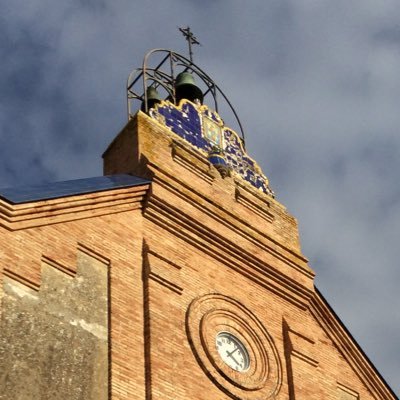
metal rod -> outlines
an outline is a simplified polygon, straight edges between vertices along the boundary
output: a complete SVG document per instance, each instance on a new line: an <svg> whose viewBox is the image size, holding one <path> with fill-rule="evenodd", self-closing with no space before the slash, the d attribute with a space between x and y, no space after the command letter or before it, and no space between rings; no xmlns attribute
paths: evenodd
<svg viewBox="0 0 400 400"><path fill-rule="evenodd" d="M203 83L207 88L203 95L212 95L216 112L220 112L218 103L222 98L232 113L238 126L243 145L245 147L245 136L241 122L234 108L226 96L222 91L215 83L203 70L193 63L192 44L200 44L194 36L189 27L186 28L179 28L182 32L188 42L189 48L189 58L182 55L166 49L155 49L148 52L145 56L143 62L142 67L132 71L128 76L127 83L127 103L128 119L131 116L133 100L144 101L144 108L148 113L147 98L147 82L151 81L156 88L160 84L167 92L171 94L172 100L175 103L175 90L174 86L175 74L178 67L183 67L184 71L191 70ZM162 58L155 68L151 68L150 57L156 53L162 53ZM137 85L141 77L143 80L141 90ZM169 58L169 65L162 67ZM159 61L157 57L154 61ZM139 94L143 91L143 94Z"/></svg>

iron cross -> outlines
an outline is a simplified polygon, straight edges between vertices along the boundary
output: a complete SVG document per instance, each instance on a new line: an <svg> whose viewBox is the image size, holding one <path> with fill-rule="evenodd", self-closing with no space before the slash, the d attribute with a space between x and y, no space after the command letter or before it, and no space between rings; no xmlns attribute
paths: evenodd
<svg viewBox="0 0 400 400"><path fill-rule="evenodd" d="M188 42L189 47L189 51L190 61L193 62L192 44L196 44L201 45L200 43L191 31L189 26L185 27L187 28L179 28L179 29L183 34Z"/></svg>

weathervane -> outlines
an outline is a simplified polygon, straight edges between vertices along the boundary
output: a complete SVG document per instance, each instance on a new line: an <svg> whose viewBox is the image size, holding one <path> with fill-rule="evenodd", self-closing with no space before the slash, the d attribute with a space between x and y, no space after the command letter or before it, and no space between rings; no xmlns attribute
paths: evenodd
<svg viewBox="0 0 400 400"><path fill-rule="evenodd" d="M200 43L191 31L189 26L185 27L187 28L179 28L179 29L183 34L188 42L189 49L189 53L190 61L193 62L192 44L202 45Z"/></svg>

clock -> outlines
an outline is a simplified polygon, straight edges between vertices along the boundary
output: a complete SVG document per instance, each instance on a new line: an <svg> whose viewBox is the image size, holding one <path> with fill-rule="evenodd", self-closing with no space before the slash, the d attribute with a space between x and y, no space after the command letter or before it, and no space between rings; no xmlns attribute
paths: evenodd
<svg viewBox="0 0 400 400"><path fill-rule="evenodd" d="M211 380L226 394L234 400L260 400L275 399L280 390L282 383L282 364L273 339L262 322L252 311L239 301L231 297L216 293L210 293L195 298L188 307L186 317L186 326L188 341L197 362Z"/></svg>
<svg viewBox="0 0 400 400"><path fill-rule="evenodd" d="M249 369L250 361L248 352L246 348L239 339L232 334L228 332L219 332L216 337L216 347L219 355L226 365L235 370L239 372L244 372Z"/></svg>

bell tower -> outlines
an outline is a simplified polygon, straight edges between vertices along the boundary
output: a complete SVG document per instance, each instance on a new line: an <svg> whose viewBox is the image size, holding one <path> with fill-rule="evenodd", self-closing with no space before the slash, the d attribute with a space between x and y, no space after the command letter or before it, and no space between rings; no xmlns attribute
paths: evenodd
<svg viewBox="0 0 400 400"><path fill-rule="evenodd" d="M25 187L0 189L0 398L6 400L53 399L94 400L392 400L396 397L314 285L314 273L301 251L296 219L276 199L267 177L246 149L244 132L236 111L218 85L190 59L170 50L156 49L146 54L141 68L135 70L128 76L127 97L128 122L104 152L104 176ZM189 39L189 47L197 41L188 28L183 31Z"/></svg>
<svg viewBox="0 0 400 400"><path fill-rule="evenodd" d="M143 269L144 339L143 366L146 372L145 382L147 398L168 399L241 399L247 400L270 399L391 399L395 397L314 286L314 273L300 249L297 221L277 200L267 178L255 160L247 153L242 125L231 103L216 83L190 59L172 51L159 49L148 52L144 59L143 66L129 74L127 89L128 122L103 154L105 175L130 174L153 181L143 209L143 241L142 264L136 266Z"/></svg>

